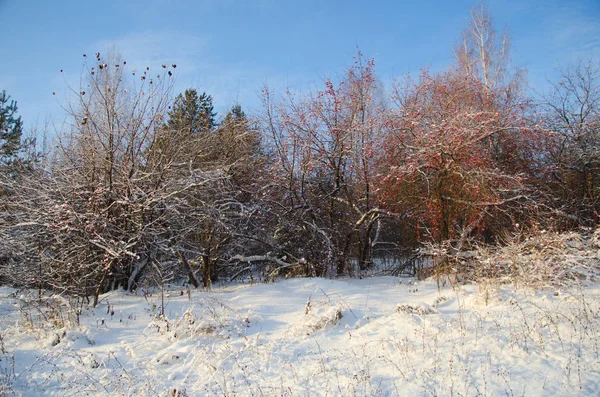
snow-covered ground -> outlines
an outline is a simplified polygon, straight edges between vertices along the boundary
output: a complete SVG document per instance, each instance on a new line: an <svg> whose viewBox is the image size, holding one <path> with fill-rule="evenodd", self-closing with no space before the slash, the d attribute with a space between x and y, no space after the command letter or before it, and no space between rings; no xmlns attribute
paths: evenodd
<svg viewBox="0 0 600 397"><path fill-rule="evenodd" d="M434 281L417 282L391 277L375 277L358 280L292 279L270 284L221 286L210 292L171 288L164 298L164 316L159 315L163 306L160 291L151 294L116 292L103 295L98 308L69 306L69 302L57 298L34 304L25 293L8 288L0 288L0 328L1 332L0 395L53 396L109 395L144 396L371 396L455 395L460 396L551 396L597 395L600 388L600 287L594 286L569 290L536 292L511 286L477 285L438 288ZM82 310L78 324L76 310Z"/></svg>

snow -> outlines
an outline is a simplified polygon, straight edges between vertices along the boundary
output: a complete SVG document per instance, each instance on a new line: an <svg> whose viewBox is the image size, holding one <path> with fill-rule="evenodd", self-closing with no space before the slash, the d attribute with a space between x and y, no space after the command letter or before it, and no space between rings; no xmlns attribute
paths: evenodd
<svg viewBox="0 0 600 397"><path fill-rule="evenodd" d="M591 285L569 289L536 291L510 285L468 285L438 288L436 282L386 277L370 277L362 279L335 280L308 278L281 280L273 284L234 284L205 291L170 286L165 295L164 317L161 313L161 291L136 295L118 291L103 295L97 308L54 298L45 298L40 305L34 292L0 288L0 332L2 339L0 362L0 394L32 396L118 395L133 396L263 395L294 396L482 395L573 396L597 395L600 385L600 285Z"/></svg>

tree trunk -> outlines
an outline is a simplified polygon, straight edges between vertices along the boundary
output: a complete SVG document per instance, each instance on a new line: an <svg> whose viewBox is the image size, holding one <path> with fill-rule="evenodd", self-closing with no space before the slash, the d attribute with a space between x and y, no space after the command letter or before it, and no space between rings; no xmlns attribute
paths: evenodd
<svg viewBox="0 0 600 397"><path fill-rule="evenodd" d="M182 253L178 251L178 255L179 255L182 261L182 262L188 273L189 278L189 282L196 288L199 288L200 284L198 279L193 269L188 261Z"/></svg>

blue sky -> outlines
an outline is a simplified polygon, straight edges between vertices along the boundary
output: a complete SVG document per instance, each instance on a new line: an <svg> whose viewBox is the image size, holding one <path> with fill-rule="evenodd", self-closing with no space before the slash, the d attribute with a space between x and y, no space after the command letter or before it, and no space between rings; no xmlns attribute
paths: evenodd
<svg viewBox="0 0 600 397"><path fill-rule="evenodd" d="M3 54L0 58L0 90L5 89L17 103L27 128L42 126L46 119L59 124L64 116L59 105L65 98L52 92L64 92L65 81L78 81L84 53L104 52L114 44L130 65L140 67L174 63L178 64L176 92L191 87L212 94L216 110L222 112L237 102L251 111L259 106L257 93L265 83L276 88L287 87L300 90L319 84L324 78L342 73L351 64L358 45L365 56L375 58L377 74L384 83L424 67L442 71L453 62L452 49L468 22L472 0L320 1L313 0L297 1L258 0L254 1L212 0L79 1L67 0L53 2L45 0L17 1L0 0L0 16L3 32ZM556 68L581 58L590 58L600 62L600 0L487 0L486 4L494 16L496 27L500 30L507 28L512 37L512 56L515 67L527 67L530 85L543 90L545 79L554 77Z"/></svg>

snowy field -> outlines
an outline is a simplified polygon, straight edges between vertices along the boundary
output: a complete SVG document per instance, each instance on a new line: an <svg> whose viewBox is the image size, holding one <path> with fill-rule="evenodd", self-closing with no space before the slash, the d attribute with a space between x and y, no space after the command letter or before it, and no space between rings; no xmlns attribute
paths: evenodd
<svg viewBox="0 0 600 397"><path fill-rule="evenodd" d="M375 277L358 280L292 279L270 284L225 286L206 292L171 287L163 297L160 291L151 294L138 290L137 296L120 291L103 295L99 307L77 306L61 299L47 299L40 305L23 291L0 288L1 341L0 382L5 395L44 396L378 396L597 396L600 389L600 288L593 286L563 291L536 292L511 286L477 285L438 288L434 281L419 282L391 277Z"/></svg>

